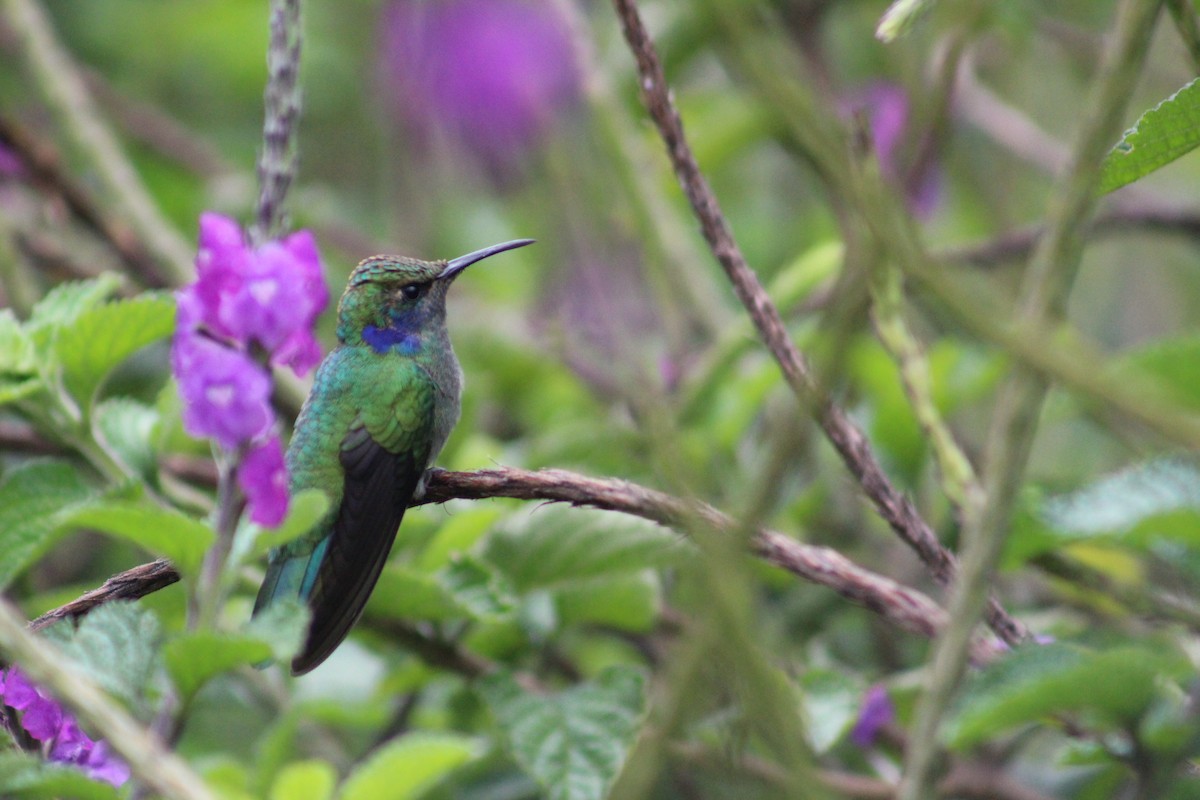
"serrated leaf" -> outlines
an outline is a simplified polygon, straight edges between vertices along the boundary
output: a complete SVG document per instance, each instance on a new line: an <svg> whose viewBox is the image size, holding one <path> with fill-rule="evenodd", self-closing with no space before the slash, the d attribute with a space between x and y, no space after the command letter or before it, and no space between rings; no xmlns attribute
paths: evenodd
<svg viewBox="0 0 1200 800"><path fill-rule="evenodd" d="M57 539L64 521L82 504L94 497L95 493L83 480L75 468L65 462L53 461L34 461L9 470L0 483L0 554L0 590L8 585L14 577L34 563Z"/></svg>
<svg viewBox="0 0 1200 800"><path fill-rule="evenodd" d="M46 637L55 641L60 650L104 689L136 706L145 699L160 662L159 657L162 640L161 626L154 613L134 602L117 601L104 604L93 610L80 620L77 626L70 620L57 623L44 631Z"/></svg>
<svg viewBox="0 0 1200 800"><path fill-rule="evenodd" d="M121 278L114 273L105 273L93 279L62 283L56 286L41 299L32 310L27 327L35 343L40 347L48 343L55 330L72 322L84 311L102 303L121 286Z"/></svg>
<svg viewBox="0 0 1200 800"><path fill-rule="evenodd" d="M70 798L74 800L115 800L120 796L117 789L108 784L88 778L81 769L46 762L34 756L22 752L10 751L0 754L0 797L54 800L58 798Z"/></svg>
<svg viewBox="0 0 1200 800"><path fill-rule="evenodd" d="M208 526L185 514L166 507L114 502L81 508L67 518L71 525L90 528L131 542L158 556L166 557L183 575L193 577L198 573L205 554L215 539L215 534Z"/></svg>
<svg viewBox="0 0 1200 800"><path fill-rule="evenodd" d="M340 800L407 800L417 798L454 770L481 754L482 748L479 740L451 734L411 733L380 748L350 774L338 796Z"/></svg>
<svg viewBox="0 0 1200 800"><path fill-rule="evenodd" d="M460 556L436 574L437 582L448 591L459 605L468 611L470 616L477 619L500 616L509 613L515 605L515 598L511 584L495 569L479 559L469 556Z"/></svg>
<svg viewBox="0 0 1200 800"><path fill-rule="evenodd" d="M652 523L617 514L553 506L542 508L526 518L494 533L489 539L485 551L485 558L506 573L519 591L553 586L575 580L610 574L627 573L671 563L685 546L675 534Z"/></svg>
<svg viewBox="0 0 1200 800"><path fill-rule="evenodd" d="M390 564L384 569L368 603L368 614L392 618L437 621L494 618L511 612L515 604L512 588L502 575L477 559L464 557L433 574L417 571L408 565Z"/></svg>
<svg viewBox="0 0 1200 800"><path fill-rule="evenodd" d="M644 679L639 671L627 667L613 667L606 670L594 681L575 686L557 695L544 695L527 692L508 673L498 673L480 680L479 690L505 734L514 758L544 789L551 800L599 800L604 797L622 767L636 735L643 708Z"/></svg>
<svg viewBox="0 0 1200 800"><path fill-rule="evenodd" d="M950 746L963 749L1016 726L1058 713L1087 712L1092 726L1129 724L1144 711L1154 696L1157 682L1162 674L1176 671L1178 659L1167 651L1154 651L1141 647L1123 647L1097 652L1066 644L1025 645L979 673L965 688L962 697L946 728L945 737Z"/></svg>
<svg viewBox="0 0 1200 800"><path fill-rule="evenodd" d="M1102 162L1098 191L1103 194L1133 182L1177 159L1200 145L1200 78L1190 82L1155 107L1144 113Z"/></svg>
<svg viewBox="0 0 1200 800"><path fill-rule="evenodd" d="M313 759L290 763L281 769L271 786L269 800L327 800L333 796L333 791L336 785L337 774L332 765L326 761Z"/></svg>
<svg viewBox="0 0 1200 800"><path fill-rule="evenodd" d="M99 403L94 410L95 425L99 434L123 461L147 481L154 477L157 466L155 446L159 416L157 410L129 398L115 397Z"/></svg>
<svg viewBox="0 0 1200 800"><path fill-rule="evenodd" d="M56 348L66 388L84 407L88 407L101 384L111 371L136 351L171 334L175 324L175 303L168 295L146 293L130 299L107 303L82 310L70 324L63 327L57 338Z"/></svg>
<svg viewBox="0 0 1200 800"><path fill-rule="evenodd" d="M209 680L222 673L240 666L261 663L273 657L273 651L269 644L254 636L214 631L198 631L182 635L168 642L163 651L165 665L181 696L185 701L191 697Z"/></svg>

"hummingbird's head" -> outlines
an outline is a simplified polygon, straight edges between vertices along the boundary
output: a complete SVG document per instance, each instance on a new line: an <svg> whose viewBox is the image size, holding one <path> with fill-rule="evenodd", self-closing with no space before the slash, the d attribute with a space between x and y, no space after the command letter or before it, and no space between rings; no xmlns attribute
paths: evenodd
<svg viewBox="0 0 1200 800"><path fill-rule="evenodd" d="M448 261L424 261L400 256L378 255L363 259L351 274L338 308L338 340L346 344L366 344L381 353L396 349L411 355L422 346L422 334L444 327L446 294L451 283L466 267L497 253L531 244L533 239L521 239L494 245Z"/></svg>

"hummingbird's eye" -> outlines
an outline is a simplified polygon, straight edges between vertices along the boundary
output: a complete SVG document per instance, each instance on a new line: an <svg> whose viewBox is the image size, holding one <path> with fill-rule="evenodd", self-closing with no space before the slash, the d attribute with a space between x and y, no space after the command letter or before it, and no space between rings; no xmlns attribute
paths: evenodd
<svg viewBox="0 0 1200 800"><path fill-rule="evenodd" d="M424 292L427 287L423 284L412 283L402 287L400 291L404 298L408 300L414 300L420 297Z"/></svg>

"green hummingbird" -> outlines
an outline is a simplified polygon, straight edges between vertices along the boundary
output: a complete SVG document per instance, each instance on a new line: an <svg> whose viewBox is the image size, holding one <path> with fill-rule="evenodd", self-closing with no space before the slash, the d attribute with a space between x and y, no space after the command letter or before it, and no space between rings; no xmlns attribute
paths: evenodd
<svg viewBox="0 0 1200 800"><path fill-rule="evenodd" d="M493 255L533 243L533 239L520 239L487 247L449 261L426 261L387 255L367 257L353 271L338 306L337 345L322 362L296 422L286 457L291 492L312 488L323 490L331 500L330 510L311 532L273 551L254 608L255 615L280 598L298 598L311 608L312 619L305 645L292 661L292 674L303 674L320 664L339 645L362 612L385 563L408 504L424 492L424 478L460 417L462 373L447 332L445 300L450 283L468 266Z"/></svg>

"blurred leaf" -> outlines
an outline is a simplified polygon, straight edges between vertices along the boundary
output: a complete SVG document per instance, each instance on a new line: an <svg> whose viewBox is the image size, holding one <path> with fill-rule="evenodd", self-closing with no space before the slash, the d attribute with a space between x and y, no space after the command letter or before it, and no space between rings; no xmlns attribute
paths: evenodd
<svg viewBox="0 0 1200 800"><path fill-rule="evenodd" d="M1177 159L1200 145L1200 80L1193 80L1156 106L1144 113L1111 151L1102 164L1098 191L1103 194L1133 182Z"/></svg>
<svg viewBox="0 0 1200 800"><path fill-rule="evenodd" d="M876 37L882 41L888 43L908 34L933 3L933 0L894 0L881 18L876 29Z"/></svg>
<svg viewBox="0 0 1200 800"><path fill-rule="evenodd" d="M44 635L55 642L63 652L104 689L137 707L146 698L159 664L162 635L160 623L155 615L135 602L118 601L104 604L92 610L76 624L69 620L56 623L45 630Z"/></svg>
<svg viewBox="0 0 1200 800"><path fill-rule="evenodd" d="M37 371L36 353L33 342L15 316L11 309L0 309L0 376L6 380L36 375Z"/></svg>
<svg viewBox="0 0 1200 800"><path fill-rule="evenodd" d="M281 524L273 529L260 529L255 537L250 551L244 558L251 560L264 556L272 549L283 545L307 533L317 525L329 510L330 502L328 496L320 489L305 489L291 496L287 515Z"/></svg>
<svg viewBox="0 0 1200 800"><path fill-rule="evenodd" d="M64 521L69 518L76 508L94 496L94 491L85 484L75 468L64 462L47 460L25 463L6 472L0 484L0 563L0 589L4 587L39 558L55 541Z"/></svg>
<svg viewBox="0 0 1200 800"><path fill-rule="evenodd" d="M588 623L610 626L617 629L634 632L646 632L653 628L661 609L661 588L657 575L652 571L644 570L639 572L587 580L577 580L554 591L559 625Z"/></svg>
<svg viewBox="0 0 1200 800"><path fill-rule="evenodd" d="M74 800L116 800L121 796L117 789L106 783L90 779L78 768L48 763L35 756L17 751L0 752L0 796L7 798L24 798L52 800L59 798L70 798Z"/></svg>
<svg viewBox="0 0 1200 800"><path fill-rule="evenodd" d="M245 629L245 633L268 644L274 654L275 659L280 662L289 662L299 652L307 636L311 613L308 607L298 600L284 599L275 601L264 610L251 618Z"/></svg>
<svg viewBox="0 0 1200 800"><path fill-rule="evenodd" d="M595 680L575 686L556 695L533 694L523 689L510 674L500 673L486 677L479 684L479 689L508 740L513 757L545 790L550 800L598 800L603 797L620 770L636 735L643 708L644 679L639 671L626 667L612 667L601 673Z"/></svg>
<svg viewBox="0 0 1200 800"><path fill-rule="evenodd" d="M63 379L67 389L84 408L88 407L102 382L112 370L140 348L171 335L175 322L175 304L169 295L144 293L133 298L111 302L85 309L58 333L56 348L63 371Z"/></svg>
<svg viewBox="0 0 1200 800"><path fill-rule="evenodd" d="M436 533L425 546L414 563L416 567L431 572L448 564L454 555L467 552L486 534L503 514L501 509L489 507L477 508L457 511L440 525Z"/></svg>
<svg viewBox="0 0 1200 800"><path fill-rule="evenodd" d="M481 754L480 742L472 738L450 734L410 733L379 748L350 774L338 796L340 800L407 800L418 797L454 770Z"/></svg>
<svg viewBox="0 0 1200 800"><path fill-rule="evenodd" d="M163 506L115 502L84 507L68 517L70 525L90 528L131 542L158 556L166 557L185 576L194 577L198 574L204 555L214 540L215 534L208 526L181 512Z"/></svg>
<svg viewBox="0 0 1200 800"><path fill-rule="evenodd" d="M828 752L853 726L857 718L863 695L862 681L844 672L820 669L810 669L804 673L799 682L799 687L807 733L816 752L820 754Z"/></svg>
<svg viewBox="0 0 1200 800"><path fill-rule="evenodd" d="M1114 375L1117 379L1141 382L1149 390L1157 389L1166 393L1168 399L1191 410L1200 411L1200 336L1189 335L1168 339L1160 339L1148 345L1124 354L1116 360L1113 366Z"/></svg>
<svg viewBox="0 0 1200 800"><path fill-rule="evenodd" d="M462 618L481 620L511 613L515 604L512 587L501 573L476 558L463 556L437 572L432 574L417 571L407 565L389 564L384 570L368 604L372 613L403 619L445 621Z"/></svg>
<svg viewBox="0 0 1200 800"><path fill-rule="evenodd" d="M1110 724L1128 724L1146 709L1156 692L1156 684L1163 674L1177 672L1181 666L1179 658L1168 651L1129 646L1094 652L1068 644L1025 645L986 668L965 687L961 700L946 729L947 744L958 749L966 748L1018 725L1061 713L1088 712L1089 719Z"/></svg>
<svg viewBox="0 0 1200 800"><path fill-rule="evenodd" d="M93 279L61 283L56 286L43 297L32 310L27 326L37 344L41 346L47 343L54 329L71 324L85 311L102 303L121 286L121 278L113 273L105 273Z"/></svg>
<svg viewBox="0 0 1200 800"><path fill-rule="evenodd" d="M332 797L338 775L330 762L314 759L289 763L278 774L270 789L269 800L327 800Z"/></svg>
<svg viewBox="0 0 1200 800"><path fill-rule="evenodd" d="M195 631L178 636L166 644L163 655L166 667L180 694L185 703L209 680L222 673L243 665L253 665L269 660L273 655L272 647L261 639L250 635L210 631Z"/></svg>
<svg viewBox="0 0 1200 800"><path fill-rule="evenodd" d="M145 480L150 481L154 478L157 465L155 446L159 416L157 410L129 398L113 397L98 404L94 411L95 424L101 436L123 461Z"/></svg>
<svg viewBox="0 0 1200 800"><path fill-rule="evenodd" d="M493 533L485 547L485 557L507 574L520 591L609 574L632 572L673 562L684 545L676 535L652 523L625 515L545 505L521 520Z"/></svg>

